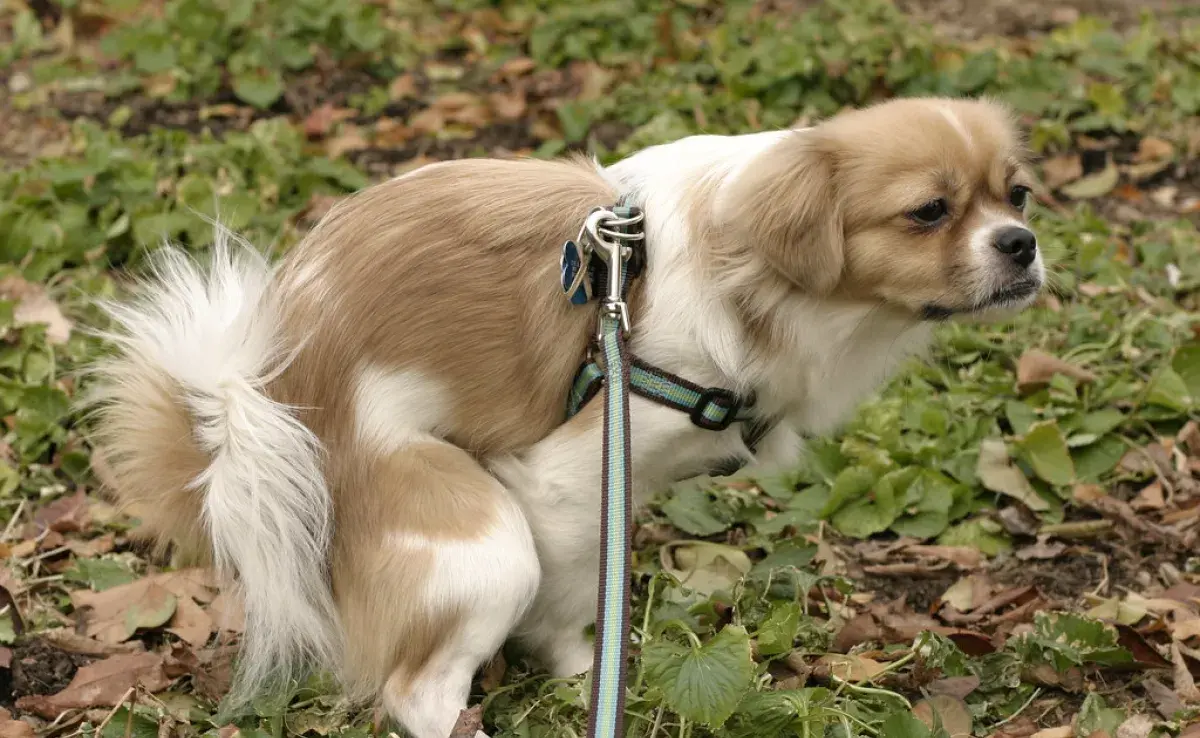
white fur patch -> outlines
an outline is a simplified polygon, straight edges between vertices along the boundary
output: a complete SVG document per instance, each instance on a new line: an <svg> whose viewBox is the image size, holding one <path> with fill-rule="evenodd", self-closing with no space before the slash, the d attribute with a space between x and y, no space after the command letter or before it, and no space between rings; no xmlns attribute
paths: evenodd
<svg viewBox="0 0 1200 738"><path fill-rule="evenodd" d="M204 490L203 516L218 569L229 581L236 577L244 602L246 620L235 699L251 697L273 678L289 678L309 664L331 664L339 648L332 598L324 577L332 531L331 502L319 464L320 443L290 410L265 395L262 387L287 366L295 350L279 342L276 332L280 317L273 283L275 269L249 245L218 225L211 261L205 269L180 249L165 247L153 255L153 277L142 285L140 300L107 307L118 328L108 336L130 362L167 374L181 387L180 395L195 419L195 437L212 461L194 485Z"/></svg>
<svg viewBox="0 0 1200 738"><path fill-rule="evenodd" d="M355 395L355 423L359 440L381 454L387 454L422 437L427 438L445 424L448 414L450 401L444 388L434 380L415 370L388 371L376 366L366 366L360 372Z"/></svg>
<svg viewBox="0 0 1200 738"><path fill-rule="evenodd" d="M962 138L968 149L973 148L973 139L970 132L966 127L958 116L951 108L943 106L938 106L938 111L950 124L954 129Z"/></svg>

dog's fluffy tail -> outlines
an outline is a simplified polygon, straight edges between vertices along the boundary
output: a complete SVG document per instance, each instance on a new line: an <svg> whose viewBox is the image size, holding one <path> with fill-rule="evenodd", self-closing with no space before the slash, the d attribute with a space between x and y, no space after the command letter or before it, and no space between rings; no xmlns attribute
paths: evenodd
<svg viewBox="0 0 1200 738"><path fill-rule="evenodd" d="M212 562L242 596L246 618L237 679L231 698L237 704L312 667L336 664L336 618L326 574L332 527L332 504L321 469L319 442L288 408L271 399L263 389L292 359L278 334L280 315L272 287L274 271L265 258L219 225L207 269L176 248L164 247L152 256L152 271L134 301L106 306L116 328L105 335L116 345L115 355L96 364L86 402L94 411L95 446L119 501L131 509L161 546L173 541L181 553Z"/></svg>

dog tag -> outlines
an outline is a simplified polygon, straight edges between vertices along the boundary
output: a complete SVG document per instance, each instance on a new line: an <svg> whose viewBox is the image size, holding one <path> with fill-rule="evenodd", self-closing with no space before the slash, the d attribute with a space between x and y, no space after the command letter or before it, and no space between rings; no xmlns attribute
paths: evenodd
<svg viewBox="0 0 1200 738"><path fill-rule="evenodd" d="M586 254L577 242L568 240L564 244L560 260L561 284L564 293L573 305L583 305L590 301L592 297L591 281L589 277L589 271L590 254Z"/></svg>

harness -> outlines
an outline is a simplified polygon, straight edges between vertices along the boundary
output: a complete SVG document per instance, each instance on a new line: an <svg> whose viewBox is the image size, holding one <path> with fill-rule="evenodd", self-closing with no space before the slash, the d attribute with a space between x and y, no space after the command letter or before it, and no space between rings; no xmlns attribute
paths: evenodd
<svg viewBox="0 0 1200 738"><path fill-rule="evenodd" d="M744 397L723 388L702 387L630 355L626 343L631 324L626 299L630 285L646 265L642 211L623 198L612 208L596 208L588 215L575 240L564 243L560 264L562 290L571 304L583 306L600 296L599 331L569 391L566 412L570 419L605 388L604 407L601 531L602 549L588 738L621 738L623 730L627 654L630 624L630 557L632 525L631 443L629 419L629 392L687 414L692 423L705 430L720 431L741 422L743 439L751 450L774 424L754 413L756 398L752 395Z"/></svg>

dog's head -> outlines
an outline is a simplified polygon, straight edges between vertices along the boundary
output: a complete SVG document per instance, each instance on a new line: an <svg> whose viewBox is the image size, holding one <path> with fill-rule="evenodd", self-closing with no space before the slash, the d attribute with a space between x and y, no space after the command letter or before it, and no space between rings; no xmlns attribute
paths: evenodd
<svg viewBox="0 0 1200 738"><path fill-rule="evenodd" d="M793 132L748 164L724 192L724 222L731 234L804 293L883 301L927 319L1025 307L1034 301L1045 280L1045 269L1034 233L1027 227L1026 210L1033 182L1028 172L1025 151L1015 122L1007 110L992 102L942 99L901 99L840 115L814 127Z"/></svg>

